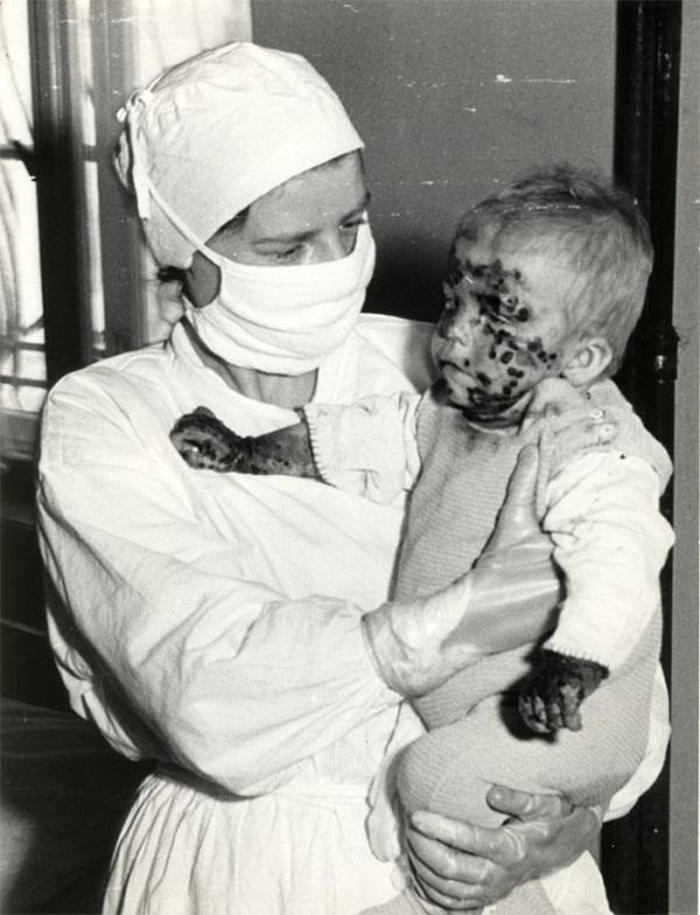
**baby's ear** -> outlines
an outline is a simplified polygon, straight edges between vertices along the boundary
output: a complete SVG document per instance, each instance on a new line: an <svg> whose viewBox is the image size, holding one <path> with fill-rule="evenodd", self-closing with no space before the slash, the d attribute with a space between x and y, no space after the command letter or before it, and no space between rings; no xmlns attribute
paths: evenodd
<svg viewBox="0 0 700 915"><path fill-rule="evenodd" d="M574 346L565 362L561 375L568 380L574 387L582 387L591 383L601 376L611 362L613 357L612 348L606 339L601 337L593 337L581 341Z"/></svg>

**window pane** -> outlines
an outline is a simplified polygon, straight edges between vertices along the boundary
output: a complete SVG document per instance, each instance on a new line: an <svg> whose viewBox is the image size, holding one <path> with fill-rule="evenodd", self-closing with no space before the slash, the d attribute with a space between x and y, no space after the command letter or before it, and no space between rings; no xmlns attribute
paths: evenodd
<svg viewBox="0 0 700 915"><path fill-rule="evenodd" d="M5 0L0 9L0 21L2 104L0 111L0 150L2 169L0 177L0 218L2 222L0 241L0 267L2 299L0 365L0 400L3 410L35 412L40 408L45 394L46 368L44 350L37 213L36 186L30 174L33 149L31 127L31 94L26 0ZM13 444L4 441L4 450Z"/></svg>
<svg viewBox="0 0 700 915"><path fill-rule="evenodd" d="M86 278L89 291L90 317L92 332L92 358L104 357L105 345L104 337L105 317L100 237L100 215L96 142L95 105L95 82L93 72L93 53L91 35L91 0L76 0L76 50L77 54L76 71L79 82L79 110L80 128L83 144L83 173L82 178L84 193L87 253Z"/></svg>

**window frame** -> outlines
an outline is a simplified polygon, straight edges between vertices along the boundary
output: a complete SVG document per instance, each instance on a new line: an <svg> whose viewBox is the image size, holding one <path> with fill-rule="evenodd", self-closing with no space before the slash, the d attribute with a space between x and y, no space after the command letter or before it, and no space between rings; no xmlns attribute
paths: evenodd
<svg viewBox="0 0 700 915"><path fill-rule="evenodd" d="M46 391L66 374L86 366L103 354L110 355L144 345L147 335L147 314L142 245L137 222L112 166L112 153L120 127L114 115L136 80L133 41L134 0L84 0L81 10L79 0L27 0L33 134L33 149L3 150L3 157L23 161L36 183L46 376ZM35 455L40 417L36 412L3 409L0 418L4 461L30 461ZM96 350L91 307L93 287L86 166L94 162L97 173L100 285L104 299L104 350ZM82 63L79 28L87 28L94 62L89 75L94 108L94 142L86 142L82 106Z"/></svg>
<svg viewBox="0 0 700 915"><path fill-rule="evenodd" d="M89 279L84 254L87 249L85 185L80 173L84 145L75 126L79 124L79 95L76 77L76 55L75 10L73 0L55 0L51 3L28 0L35 160L47 381L48 389L62 376L89 363L92 355L91 327L89 301Z"/></svg>

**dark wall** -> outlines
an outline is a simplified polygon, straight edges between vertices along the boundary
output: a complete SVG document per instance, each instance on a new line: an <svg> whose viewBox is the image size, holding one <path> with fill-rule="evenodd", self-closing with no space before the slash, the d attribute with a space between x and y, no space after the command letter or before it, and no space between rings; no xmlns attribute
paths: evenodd
<svg viewBox="0 0 700 915"><path fill-rule="evenodd" d="M367 305L371 309L433 320L440 305L440 276L451 235L462 211L503 182L535 164L562 160L610 171L612 161L615 29L615 4L608 0L377 0L252 0L253 36L256 43L304 54L339 93L366 143L366 162L372 195L372 223L378 244L379 262Z"/></svg>
<svg viewBox="0 0 700 915"><path fill-rule="evenodd" d="M31 464L17 461L5 466L0 474L0 503L2 510L0 521L0 684L1 696L55 709L68 710L68 700L52 657L47 635L42 580L42 568L35 525L33 468Z"/></svg>

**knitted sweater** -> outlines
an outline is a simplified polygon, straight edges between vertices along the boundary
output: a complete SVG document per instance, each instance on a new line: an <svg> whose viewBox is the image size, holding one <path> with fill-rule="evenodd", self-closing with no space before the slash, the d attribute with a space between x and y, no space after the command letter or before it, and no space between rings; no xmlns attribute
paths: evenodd
<svg viewBox="0 0 700 915"><path fill-rule="evenodd" d="M604 528L627 517L625 511L610 511L611 498L634 504L636 473L658 474L657 492L663 489L671 472L665 451L652 439L612 383L606 382L589 391L590 418L614 422L618 432L613 444L582 449L583 436L551 436L580 420L580 414L538 417L509 434L484 432L471 426L460 411L449 405L439 384L407 410L405 398L394 401L400 424L387 422L393 408L372 398L351 408L306 408L316 458L326 480L391 497L392 480L414 485L395 581L394 598L401 601L432 593L454 581L475 562L491 534L520 450L530 442L540 443L539 508L564 567L575 569L566 592L573 622L559 627L548 644L556 649L559 630L565 629L560 644L584 657L598 656L601 613L596 600L597 558L588 541L599 532L606 565L626 565L627 578L634 574L636 550L649 567L643 579L651 594L641 615L633 593L620 602L609 590L609 576L603 575L603 623L612 621L605 660L613 656L619 662L610 680L584 703L584 731L560 733L556 741L528 739L508 694L531 669L531 645L486 657L414 703L430 731L386 768L397 780L405 810L428 810L481 825L497 825L501 818L484 803L487 785L497 783L537 793L562 792L578 805L607 802L635 770L644 754L653 680L660 646L661 624L657 576L670 538L656 514L653 479L641 501L644 510L633 514L637 524L657 531L647 551L638 539L628 552L624 529L606 537ZM493 909L499 915L542 915L556 911L537 880L518 888ZM409 891L371 915L405 915L422 909ZM570 492L576 490L581 475L592 478L585 481L581 517L572 517ZM622 543L623 557L609 552L610 543ZM578 552L583 556L583 576L575 566ZM590 625L578 626L580 616L590 616ZM579 536L581 525L593 527ZM619 468L630 467L629 479Z"/></svg>
<svg viewBox="0 0 700 915"><path fill-rule="evenodd" d="M507 484L524 445L538 442L547 428L562 422L558 417L540 418L513 436L486 432L470 425L459 410L446 403L442 387L436 384L422 401L417 418L417 441L421 462L420 478L412 493L410 513L404 537L394 596L398 600L429 594L451 583L475 562L493 530L498 513L504 501ZM645 429L611 381L595 386L590 393L592 409L603 410L618 423L618 434L612 444L599 446L601 450L616 451L640 457L653 466L665 486L670 474L669 460L664 450ZM549 454L540 468L539 490L577 454L558 451L557 455Z"/></svg>
<svg viewBox="0 0 700 915"><path fill-rule="evenodd" d="M546 647L614 667L621 665L632 649L636 635L647 625L658 606L658 576L673 538L658 510L658 496L670 478L671 464L665 451L653 438L611 381L593 385L586 396L592 420L609 419L618 430L612 444L582 448L582 435L552 435L567 427L568 415L538 415L509 432L479 430L468 423L461 411L449 405L439 382L418 401L414 397L369 398L349 407L306 407L316 461L326 481L385 500L391 498L399 485L414 486L395 581L394 600L429 594L449 584L471 567L491 534L519 453L529 442L540 442L539 512L544 528L553 537L554 557L566 580L566 595L558 627ZM582 420L580 412L572 417L574 425Z"/></svg>

